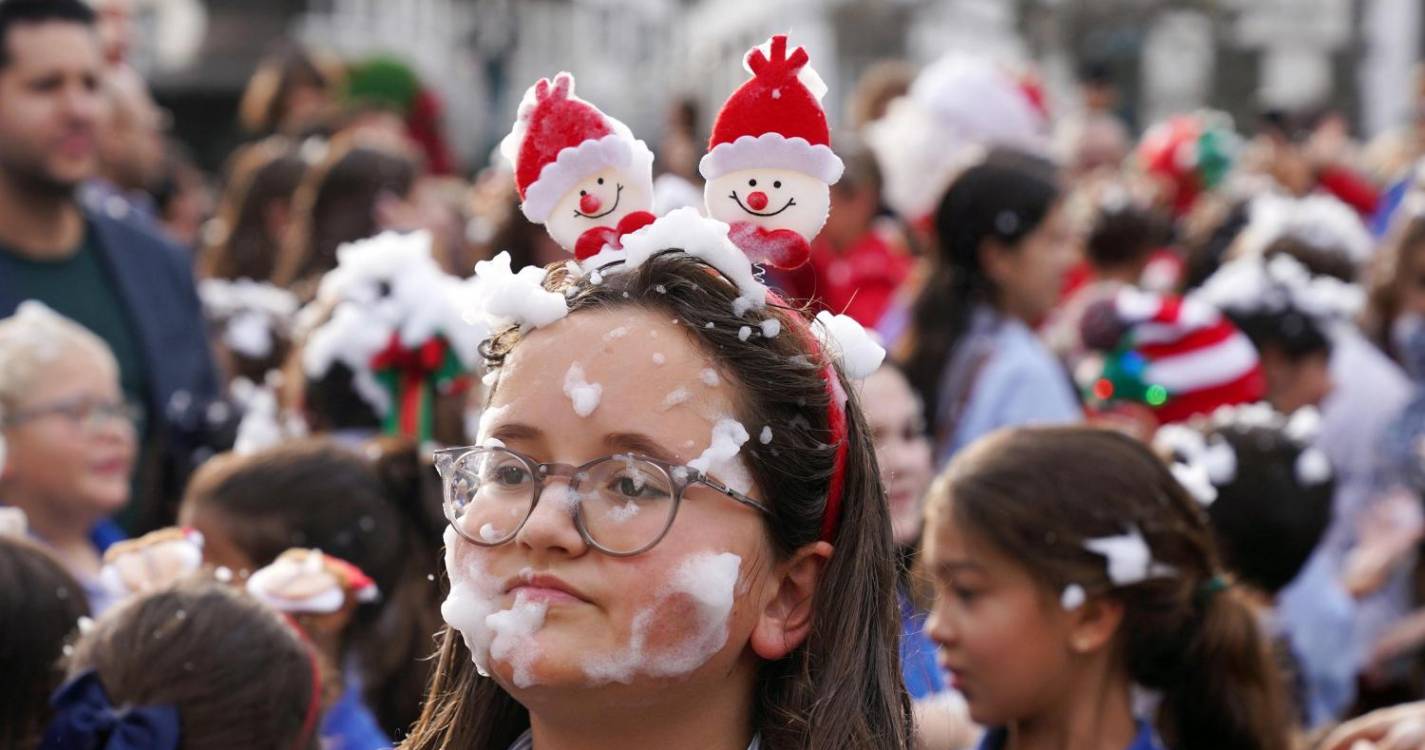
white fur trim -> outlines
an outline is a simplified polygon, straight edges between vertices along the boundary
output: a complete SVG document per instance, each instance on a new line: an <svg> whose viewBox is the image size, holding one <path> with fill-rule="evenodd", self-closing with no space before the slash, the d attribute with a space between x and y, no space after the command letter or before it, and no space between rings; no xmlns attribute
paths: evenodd
<svg viewBox="0 0 1425 750"><path fill-rule="evenodd" d="M630 180L651 185L653 154L642 141L616 132L601 138L588 140L580 144L562 149L553 161L543 167L536 181L528 186L522 208L524 215L532 222L543 223L562 197L590 175L606 168L622 169L630 173Z"/></svg>
<svg viewBox="0 0 1425 750"><path fill-rule="evenodd" d="M788 169L810 175L829 184L836 184L845 169L842 160L826 145L813 145L801 137L788 138L778 133L770 132L756 136L744 135L732 142L719 144L701 158L699 172L708 181L733 172L748 169Z"/></svg>

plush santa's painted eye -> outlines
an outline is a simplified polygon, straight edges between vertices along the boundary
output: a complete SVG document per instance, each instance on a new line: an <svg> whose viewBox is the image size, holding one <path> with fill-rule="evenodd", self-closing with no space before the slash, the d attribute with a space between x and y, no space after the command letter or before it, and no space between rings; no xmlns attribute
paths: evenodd
<svg viewBox="0 0 1425 750"><path fill-rule="evenodd" d="M749 186L752 187L756 187L757 183L756 179L750 179L749 182Z"/></svg>
<svg viewBox="0 0 1425 750"><path fill-rule="evenodd" d="M779 189L782 185L781 181L774 181L773 186L775 188Z"/></svg>
<svg viewBox="0 0 1425 750"><path fill-rule="evenodd" d="M604 178L601 177L597 179L597 184L599 185L603 185L605 181L604 182Z"/></svg>
<svg viewBox="0 0 1425 750"><path fill-rule="evenodd" d="M588 192L584 190L580 190L580 193L579 193L581 197L585 196L587 193Z"/></svg>

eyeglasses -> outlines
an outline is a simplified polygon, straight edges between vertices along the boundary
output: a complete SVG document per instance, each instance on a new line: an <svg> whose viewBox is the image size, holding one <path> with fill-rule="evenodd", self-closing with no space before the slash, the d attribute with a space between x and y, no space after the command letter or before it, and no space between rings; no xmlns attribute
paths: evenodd
<svg viewBox="0 0 1425 750"><path fill-rule="evenodd" d="M770 514L768 507L695 469L636 454L624 454L602 457L576 467L567 464L543 463L507 448L476 446L435 451L435 465L443 481L445 515L459 535L474 544L493 548L513 540L531 515L550 477L567 477L568 486L564 497L579 533L587 544L611 556L632 556L647 551L659 543L671 527L688 486L704 485L746 506Z"/></svg>
<svg viewBox="0 0 1425 750"><path fill-rule="evenodd" d="M95 432L112 422L133 430L142 417L142 410L135 405L122 401L101 401L86 397L79 397L25 409L16 410L0 421L0 426L9 427L40 419L57 416L63 417L86 431Z"/></svg>

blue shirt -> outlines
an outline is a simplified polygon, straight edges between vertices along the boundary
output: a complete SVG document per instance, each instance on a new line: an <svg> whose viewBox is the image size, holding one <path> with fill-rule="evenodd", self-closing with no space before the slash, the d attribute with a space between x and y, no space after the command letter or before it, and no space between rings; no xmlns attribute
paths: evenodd
<svg viewBox="0 0 1425 750"><path fill-rule="evenodd" d="M324 715L321 726L322 747L326 750L386 750L394 745L381 729L362 699L358 680L348 679L347 685L340 698Z"/></svg>
<svg viewBox="0 0 1425 750"><path fill-rule="evenodd" d="M899 646L903 677L906 689L913 699L919 700L948 690L948 681L936 658L936 646L925 633L926 613L917 611L904 591L898 593L902 632Z"/></svg>
<svg viewBox="0 0 1425 750"><path fill-rule="evenodd" d="M1151 725L1143 721L1138 721L1138 732L1131 744L1124 750L1165 750L1164 746L1158 738ZM978 750L1000 750L1005 746L1008 731L1003 728L996 728L988 731L982 739Z"/></svg>

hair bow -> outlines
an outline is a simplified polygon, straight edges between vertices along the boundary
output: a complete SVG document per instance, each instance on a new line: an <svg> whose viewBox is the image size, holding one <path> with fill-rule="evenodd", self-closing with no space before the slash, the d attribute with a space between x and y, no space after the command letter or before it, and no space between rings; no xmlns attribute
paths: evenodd
<svg viewBox="0 0 1425 750"><path fill-rule="evenodd" d="M178 710L172 705L115 708L96 673L89 669L60 687L50 701L56 712L47 729L42 746L45 750L175 750L179 747L180 731Z"/></svg>

